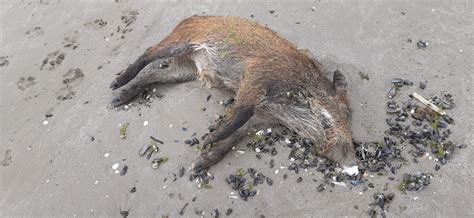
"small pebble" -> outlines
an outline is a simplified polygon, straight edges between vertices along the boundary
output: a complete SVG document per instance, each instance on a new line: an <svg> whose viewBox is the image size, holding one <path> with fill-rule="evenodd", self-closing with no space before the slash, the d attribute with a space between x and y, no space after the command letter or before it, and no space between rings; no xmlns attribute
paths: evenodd
<svg viewBox="0 0 474 218"><path fill-rule="evenodd" d="M317 191L320 192L324 191L326 188L327 187L323 184L321 184L317 187Z"/></svg>
<svg viewBox="0 0 474 218"><path fill-rule="evenodd" d="M106 153L105 152L104 157L108 158L106 157L109 157L110 153Z"/></svg>
<svg viewBox="0 0 474 218"><path fill-rule="evenodd" d="M120 174L122 176L126 174L128 170L128 166L126 164L121 171Z"/></svg>
<svg viewBox="0 0 474 218"><path fill-rule="evenodd" d="M218 218L220 214L218 209L216 208L214 209L212 209L211 212L211 216L215 218Z"/></svg>
<svg viewBox="0 0 474 218"><path fill-rule="evenodd" d="M421 40L420 39L417 43L417 47L422 49L427 48L429 43L428 42L424 42Z"/></svg>
<svg viewBox="0 0 474 218"><path fill-rule="evenodd" d="M129 211L124 211L126 210L122 211L121 209L120 214L121 214L123 218L125 218L129 216Z"/></svg>
<svg viewBox="0 0 474 218"><path fill-rule="evenodd" d="M302 182L303 181L302 177L298 177L296 181L298 183Z"/></svg>
<svg viewBox="0 0 474 218"><path fill-rule="evenodd" d="M182 165L179 169L179 177L182 177L183 176L185 172L185 169Z"/></svg>
<svg viewBox="0 0 474 218"><path fill-rule="evenodd" d="M150 123L148 121L144 121L143 124L143 126L146 126Z"/></svg>
<svg viewBox="0 0 474 218"><path fill-rule="evenodd" d="M267 184L271 186L272 184L273 186L273 181L270 177L266 177L266 180Z"/></svg>
<svg viewBox="0 0 474 218"><path fill-rule="evenodd" d="M47 119L46 121L45 119L42 123L43 125L47 125L48 123Z"/></svg>
<svg viewBox="0 0 474 218"><path fill-rule="evenodd" d="M118 163L116 163L112 165L112 169L115 170L117 170L118 169L120 164Z"/></svg>
<svg viewBox="0 0 474 218"><path fill-rule="evenodd" d="M420 82L419 85L420 89L422 89L422 90L426 88L426 83L422 82Z"/></svg>

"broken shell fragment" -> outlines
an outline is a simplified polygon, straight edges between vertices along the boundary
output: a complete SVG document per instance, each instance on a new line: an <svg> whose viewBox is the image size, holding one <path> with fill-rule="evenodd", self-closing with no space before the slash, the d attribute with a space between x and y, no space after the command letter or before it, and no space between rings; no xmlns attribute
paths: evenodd
<svg viewBox="0 0 474 218"><path fill-rule="evenodd" d="M389 126L393 126L397 124L397 122L393 121L395 120L391 118L387 118L386 121L386 122Z"/></svg>
<svg viewBox="0 0 474 218"><path fill-rule="evenodd" d="M120 175L123 176L128 172L128 167L129 166L125 165L120 172Z"/></svg>
<svg viewBox="0 0 474 218"><path fill-rule="evenodd" d="M219 216L219 209L215 208L211 210L211 216L214 218L218 218Z"/></svg>
<svg viewBox="0 0 474 218"><path fill-rule="evenodd" d="M303 181L302 177L298 177L296 181L298 183L302 182Z"/></svg>
<svg viewBox="0 0 474 218"><path fill-rule="evenodd" d="M178 177L182 177L183 176L185 172L185 168L182 166L180 166L178 175L180 176Z"/></svg>
<svg viewBox="0 0 474 218"><path fill-rule="evenodd" d="M446 115L446 112L445 112L440 108L435 105L431 102L426 99L417 93L415 92L411 95L425 105L427 106L434 111L441 115Z"/></svg>
<svg viewBox="0 0 474 218"><path fill-rule="evenodd" d="M424 42L420 39L417 43L417 47L423 49L427 48L428 44L428 42Z"/></svg>
<svg viewBox="0 0 474 218"><path fill-rule="evenodd" d="M455 121L448 115L446 114L441 116L443 117L441 118L445 121L447 122L445 123L451 124Z"/></svg>
<svg viewBox="0 0 474 218"><path fill-rule="evenodd" d="M392 84L400 86L403 85L404 81L403 79L399 78L395 78L391 80L391 82Z"/></svg>
<svg viewBox="0 0 474 218"><path fill-rule="evenodd" d="M400 109L398 108L393 108L387 107L386 112L389 114L396 114L400 112Z"/></svg>
<svg viewBox="0 0 474 218"><path fill-rule="evenodd" d="M159 165L160 165L166 162L167 160L168 162L168 158L166 157L161 158L160 156L160 158L156 158L151 161L152 167L153 168L155 169L159 167Z"/></svg>
<svg viewBox="0 0 474 218"><path fill-rule="evenodd" d="M397 93L397 89L394 85L391 89L390 87L390 90L389 90L387 95L389 99L393 99Z"/></svg>
<svg viewBox="0 0 474 218"><path fill-rule="evenodd" d="M324 191L326 188L327 187L323 184L321 184L317 187L317 191L320 192Z"/></svg>

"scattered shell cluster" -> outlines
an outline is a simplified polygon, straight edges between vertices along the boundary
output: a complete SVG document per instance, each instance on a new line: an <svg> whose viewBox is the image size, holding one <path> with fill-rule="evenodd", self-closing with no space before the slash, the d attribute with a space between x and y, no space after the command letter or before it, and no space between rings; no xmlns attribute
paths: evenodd
<svg viewBox="0 0 474 218"><path fill-rule="evenodd" d="M253 189L256 185L262 184L266 181L268 185L273 185L273 180L269 177L267 177L261 173L252 168L248 168L246 171L241 168L235 173L226 178L226 182L233 188L231 189L238 191L240 198L246 201L249 198L257 195L258 191Z"/></svg>
<svg viewBox="0 0 474 218"><path fill-rule="evenodd" d="M198 188L204 188L209 189L213 187L209 184L214 178L214 177L211 173L206 170L200 170L202 171L194 172L190 173L189 179L191 180L189 181L195 181L197 185Z"/></svg>
<svg viewBox="0 0 474 218"><path fill-rule="evenodd" d="M400 191L404 192L409 191L416 191L418 192L422 190L427 186L430 184L430 180L433 176L433 174L421 172L417 172L416 174L405 174L403 175L403 179L399 186Z"/></svg>
<svg viewBox="0 0 474 218"><path fill-rule="evenodd" d="M370 217L377 217L377 212L376 208L378 207L379 208L381 212L380 213L382 217L386 217L386 215L385 213L388 209L389 205L393 200L395 196L394 193L383 193L377 192L379 193L374 193L373 197L374 201L373 203L369 204L372 208L369 212Z"/></svg>

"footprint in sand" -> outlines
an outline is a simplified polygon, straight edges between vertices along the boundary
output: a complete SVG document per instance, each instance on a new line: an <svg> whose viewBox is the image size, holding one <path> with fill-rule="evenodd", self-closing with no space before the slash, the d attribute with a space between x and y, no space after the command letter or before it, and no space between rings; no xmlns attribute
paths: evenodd
<svg viewBox="0 0 474 218"><path fill-rule="evenodd" d="M122 22L126 25L124 26L127 27L132 24L137 20L138 12L138 10L126 10L121 17Z"/></svg>
<svg viewBox="0 0 474 218"><path fill-rule="evenodd" d="M127 32L131 32L133 28L131 26L137 19L137 18L139 14L138 10L126 10L128 11L124 11L121 17L121 20L125 26L124 27L120 26L117 26L116 32L119 34L121 33L120 39L124 39ZM113 34L112 32L111 37Z"/></svg>
<svg viewBox="0 0 474 218"><path fill-rule="evenodd" d="M32 29L25 32L25 34L29 36L29 38L36 38L41 36L44 35L44 30L43 32L42 28L37 26Z"/></svg>
<svg viewBox="0 0 474 218"><path fill-rule="evenodd" d="M67 48L69 48L76 49L79 45L78 41L79 39L79 31L75 31L65 36L64 40L62 42L63 46Z"/></svg>
<svg viewBox="0 0 474 218"><path fill-rule="evenodd" d="M5 67L9 65L9 63L8 56L0 56L0 67Z"/></svg>
<svg viewBox="0 0 474 218"><path fill-rule="evenodd" d="M17 88L21 90L25 90L31 87L36 84L36 78L32 76L30 76L26 78L25 77L21 77L17 83Z"/></svg>
<svg viewBox="0 0 474 218"><path fill-rule="evenodd" d="M13 153L11 149L7 149L5 152L5 156L3 161L2 162L2 166L5 166L3 167L10 165L10 164L12 161Z"/></svg>
<svg viewBox="0 0 474 218"><path fill-rule="evenodd" d="M106 26L107 24L107 22L102 19L96 19L96 20L89 22L85 24L84 25L84 26L89 28L92 29L97 30L102 28Z"/></svg>
<svg viewBox="0 0 474 218"><path fill-rule="evenodd" d="M83 79L84 75L83 71L79 68L71 68L63 75L63 79L62 84L63 82L63 87L59 89L59 94L57 98L59 101L69 100L75 97L76 92L72 89L75 87L80 84L80 83Z"/></svg>
<svg viewBox="0 0 474 218"><path fill-rule="evenodd" d="M41 68L40 66L40 70L42 70L46 67L49 66L49 70L53 70L56 66L60 65L65 58L65 53L62 52L58 50L58 51L53 52L48 54L43 61Z"/></svg>

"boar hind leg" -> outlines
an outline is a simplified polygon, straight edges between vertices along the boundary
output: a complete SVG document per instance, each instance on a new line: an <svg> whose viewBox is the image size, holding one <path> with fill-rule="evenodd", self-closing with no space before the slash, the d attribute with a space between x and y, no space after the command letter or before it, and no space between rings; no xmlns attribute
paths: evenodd
<svg viewBox="0 0 474 218"><path fill-rule="evenodd" d="M241 79L241 81L234 105L230 108L229 113L229 121L221 125L214 131L207 135L203 142L204 146L221 141L232 135L236 131L245 124L253 117L255 108L260 104L260 99L263 94L261 89L257 89L254 87L258 87L258 84L254 84L255 79L254 81L248 77L245 79ZM246 77L242 74L242 78Z"/></svg>
<svg viewBox="0 0 474 218"><path fill-rule="evenodd" d="M209 144L216 143L220 141L225 139L230 136L247 122L254 114L254 110L256 106L255 101L256 103L257 98L254 92L254 89L250 89L243 84L241 84L239 91L237 94L235 105L229 110L230 117L229 121L221 125L214 131L207 135L203 142L204 147Z"/></svg>
<svg viewBox="0 0 474 218"><path fill-rule="evenodd" d="M246 124L241 127L230 136L224 140L220 141L217 145L210 148L209 150L202 153L196 158L192 165L192 170L199 171L208 168L215 164L224 158L228 152L244 138L252 128L256 128L265 123L258 119L253 118L246 123Z"/></svg>
<svg viewBox="0 0 474 218"><path fill-rule="evenodd" d="M177 83L195 80L197 75L196 73L197 69L193 61L187 56L179 56L177 57L165 58L157 60L148 65L126 84L115 91L115 95L112 100L112 106L118 106L124 104L136 96L146 88L152 84L156 84Z"/></svg>
<svg viewBox="0 0 474 218"><path fill-rule="evenodd" d="M247 132L240 129L226 139L222 141L220 141L218 146L211 147L209 151L206 151L200 154L194 162L193 161L192 168L193 170L198 171L209 168L210 167L218 162L223 159L226 155L232 148L234 146L239 142L246 136Z"/></svg>
<svg viewBox="0 0 474 218"><path fill-rule="evenodd" d="M140 71L141 70L150 63L158 59L166 58L168 57L179 56L191 51L195 45L188 43L174 43L164 46L162 46L159 44L156 46L148 48L145 53L140 56L134 63L130 65L124 70L120 74L111 84L110 87L113 90L117 89L126 84L130 81L135 78Z"/></svg>

